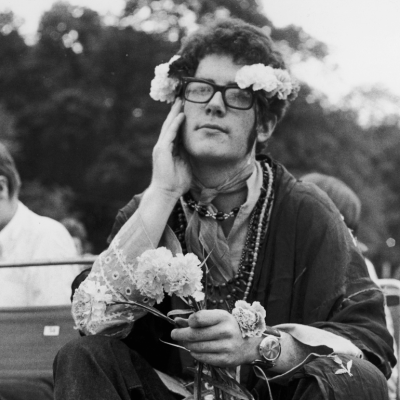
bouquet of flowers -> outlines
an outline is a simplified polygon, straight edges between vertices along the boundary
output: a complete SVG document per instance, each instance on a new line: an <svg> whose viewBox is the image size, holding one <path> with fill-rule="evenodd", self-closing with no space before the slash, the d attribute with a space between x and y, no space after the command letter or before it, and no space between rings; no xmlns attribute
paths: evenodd
<svg viewBox="0 0 400 400"><path fill-rule="evenodd" d="M172 317L178 315L188 315L205 308L207 294L202 291L203 287L202 280L204 273L202 269L206 262L201 263L197 256L191 253L184 255L179 253L175 256L165 247L145 251L138 259L138 266L135 272L136 287L142 295L161 303L166 295L180 297L189 308L185 310L173 310L166 315L148 304L132 301L113 302L112 304L127 304L142 308L174 325L179 327ZM222 400L234 400L238 399L253 400L253 397L248 390L243 387L232 373L226 369L198 362L195 368L190 368L195 377L193 384L193 394L184 400L192 400L209 399ZM238 321L243 337L261 334L265 328L265 311L259 303L251 305L243 301L238 301L236 307L232 313ZM167 343L185 350L183 346ZM207 270L205 276L207 280Z"/></svg>

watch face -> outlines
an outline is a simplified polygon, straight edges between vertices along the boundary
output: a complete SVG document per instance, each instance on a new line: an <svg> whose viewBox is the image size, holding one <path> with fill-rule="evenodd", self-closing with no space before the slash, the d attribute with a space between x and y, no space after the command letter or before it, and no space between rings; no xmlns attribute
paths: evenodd
<svg viewBox="0 0 400 400"><path fill-rule="evenodd" d="M266 360L271 361L275 361L279 356L281 352L281 345L277 337L271 336L267 336L267 337L263 339L260 345L260 352L261 354Z"/></svg>

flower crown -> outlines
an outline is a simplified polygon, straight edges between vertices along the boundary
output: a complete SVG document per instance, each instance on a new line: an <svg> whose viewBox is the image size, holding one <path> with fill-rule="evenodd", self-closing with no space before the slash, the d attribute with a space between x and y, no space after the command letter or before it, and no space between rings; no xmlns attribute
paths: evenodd
<svg viewBox="0 0 400 400"><path fill-rule="evenodd" d="M155 76L151 82L150 97L155 100L163 102L171 103L175 100L176 94L176 89L179 84L179 79L168 76L169 72L170 65L175 61L181 57L176 55L171 58L169 62L158 65L155 69Z"/></svg>
<svg viewBox="0 0 400 400"><path fill-rule="evenodd" d="M260 63L259 64L247 65L240 68L235 77L235 81L241 89L243 89L251 87L253 91L264 90L267 98L271 98L275 96L281 100L293 100L297 96L298 86L293 80L287 70L273 68ZM169 77L170 65L175 61L181 57L176 55L171 58L169 62L161 64L155 68L155 76L151 82L151 86L150 95L153 100L172 103L176 96L176 90L180 81L177 77Z"/></svg>

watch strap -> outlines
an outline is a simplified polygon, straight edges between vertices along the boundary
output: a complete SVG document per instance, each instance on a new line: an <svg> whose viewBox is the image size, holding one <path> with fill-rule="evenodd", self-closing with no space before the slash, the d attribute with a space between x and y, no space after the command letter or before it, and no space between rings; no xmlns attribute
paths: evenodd
<svg viewBox="0 0 400 400"><path fill-rule="evenodd" d="M258 366L262 368L263 369L268 369L272 368L275 364L274 362L260 359L257 359L252 362L251 361L251 365Z"/></svg>
<svg viewBox="0 0 400 400"><path fill-rule="evenodd" d="M277 360L269 360L263 357L260 351L260 358L253 361L251 364L252 365L260 367L265 370L271 368L275 366L275 361ZM268 325L262 335L265 338L269 336L273 336L277 338L279 342L281 335L281 334L279 330L269 326ZM280 351L278 356L279 358L280 353Z"/></svg>

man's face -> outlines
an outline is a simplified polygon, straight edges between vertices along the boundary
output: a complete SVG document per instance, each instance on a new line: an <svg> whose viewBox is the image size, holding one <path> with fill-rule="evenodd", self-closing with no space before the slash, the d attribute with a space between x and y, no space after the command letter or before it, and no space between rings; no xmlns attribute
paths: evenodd
<svg viewBox="0 0 400 400"><path fill-rule="evenodd" d="M244 160L249 153L249 145L250 137L253 133L255 139L254 129L255 123L255 106L248 110L239 110L228 107L224 103L221 92L216 92L209 102L200 104L185 101L184 112L186 117L183 128L183 143L190 156L196 160L214 163L223 162L236 162ZM222 86L234 83L236 72L243 66L234 63L230 56L212 54L201 60L195 74L195 78L201 78Z"/></svg>

